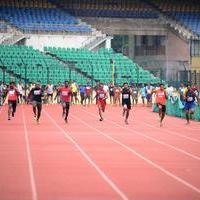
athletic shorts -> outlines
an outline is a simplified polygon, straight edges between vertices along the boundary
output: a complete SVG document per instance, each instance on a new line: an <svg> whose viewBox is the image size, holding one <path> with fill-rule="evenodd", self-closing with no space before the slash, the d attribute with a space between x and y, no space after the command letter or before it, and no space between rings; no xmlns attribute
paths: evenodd
<svg viewBox="0 0 200 200"><path fill-rule="evenodd" d="M123 101L122 106L126 105L128 107L126 108L130 110L131 108L131 103L125 102L124 103Z"/></svg>
<svg viewBox="0 0 200 200"><path fill-rule="evenodd" d="M49 97L53 97L53 93L51 94L47 94L48 97L51 96Z"/></svg>
<svg viewBox="0 0 200 200"><path fill-rule="evenodd" d="M146 97L146 98L148 102L151 101L152 95L151 94L147 94Z"/></svg>
<svg viewBox="0 0 200 200"><path fill-rule="evenodd" d="M36 101L32 101L32 106L35 107L38 105L42 105L42 102Z"/></svg>
<svg viewBox="0 0 200 200"><path fill-rule="evenodd" d="M106 106L106 101L104 100L97 100L97 105L103 109L104 111Z"/></svg>
<svg viewBox="0 0 200 200"><path fill-rule="evenodd" d="M112 91L113 92L109 92L109 95L113 97L114 97L114 92Z"/></svg>
<svg viewBox="0 0 200 200"><path fill-rule="evenodd" d="M157 105L160 110L160 106L162 110L162 112L164 112L165 114L166 110L166 105L158 104Z"/></svg>
<svg viewBox="0 0 200 200"><path fill-rule="evenodd" d="M91 97L91 95L87 95L86 94L85 99L90 99Z"/></svg>
<svg viewBox="0 0 200 200"><path fill-rule="evenodd" d="M72 96L76 97L77 96L77 92L73 92L72 95Z"/></svg>
<svg viewBox="0 0 200 200"><path fill-rule="evenodd" d="M8 105L9 107L16 106L17 105L17 101L14 101L8 100Z"/></svg>
<svg viewBox="0 0 200 200"><path fill-rule="evenodd" d="M65 102L63 100L61 103L63 108L64 107L65 108L70 106L70 102Z"/></svg>
<svg viewBox="0 0 200 200"><path fill-rule="evenodd" d="M194 110L196 106L195 102L186 102L184 106L184 109L188 111L190 110Z"/></svg>

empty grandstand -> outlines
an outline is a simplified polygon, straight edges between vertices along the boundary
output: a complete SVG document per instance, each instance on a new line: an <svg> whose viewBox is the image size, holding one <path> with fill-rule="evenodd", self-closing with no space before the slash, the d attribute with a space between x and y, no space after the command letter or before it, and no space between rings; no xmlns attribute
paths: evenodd
<svg viewBox="0 0 200 200"><path fill-rule="evenodd" d="M199 22L200 10L198 1L189 1L181 0L176 2L169 0L146 0L142 1L136 0L128 0L122 1L114 0L110 1L102 0L97 1L91 0L85 0L81 1L75 0L44 0L40 1L36 0L23 1L15 0L2 0L0 3L0 27L1 59L1 68L8 70L3 73L9 77L9 70L18 78L25 78L24 71L25 66L27 66L28 74L31 67L34 72L25 80L34 81L39 78L36 75L37 70L44 74L42 81L45 83L49 79L56 83L66 78L75 79L81 83L86 83L88 80L94 82L98 80L109 82L114 78L116 82L120 84L124 81L132 81L136 83L145 83L149 82L156 83L163 80L171 84L176 84L182 80L187 81L191 79L190 75L193 71L197 74L200 69L200 52L199 44L200 26ZM54 70L47 73L48 70L52 65L57 66ZM200 79L198 74L194 82L196 82ZM60 74L66 74L60 79L59 81ZM22 57L25 52L28 57Z"/></svg>

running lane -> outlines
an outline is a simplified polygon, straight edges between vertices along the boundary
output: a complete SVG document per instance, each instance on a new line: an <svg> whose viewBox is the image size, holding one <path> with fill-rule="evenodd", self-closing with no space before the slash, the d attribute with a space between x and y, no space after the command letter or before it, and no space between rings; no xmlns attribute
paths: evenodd
<svg viewBox="0 0 200 200"><path fill-rule="evenodd" d="M47 116L43 109L41 120L41 124L37 125L33 119L31 107L24 108L25 122L27 129L28 138L32 157L33 169L35 177L36 191L39 200L84 199L98 199L107 200L114 199L112 200L122 199L102 177L103 175L97 172L97 171L86 159L80 152L78 148L70 141L65 136L62 132ZM58 120L57 122L59 126L63 126L67 130L66 124L63 125L63 121L61 121L60 110L55 110L55 105L43 106L47 110L51 110L53 116L57 116ZM75 121L73 126L76 126ZM84 133L89 134L90 132L86 132Z"/></svg>
<svg viewBox="0 0 200 200"><path fill-rule="evenodd" d="M32 200L32 194L30 180L30 175L28 166L28 162L26 146L24 130L22 119L22 114L20 106L17 107L17 112L15 117L10 121L7 120L7 106L1 108L0 119L0 200Z"/></svg>
<svg viewBox="0 0 200 200"><path fill-rule="evenodd" d="M162 156L167 156L165 161L170 163L171 161L175 166L174 160L170 161L170 156L174 153L167 148L164 148L160 145L152 143L145 139L141 139L134 135L128 135L126 131L110 124L105 121L102 123L98 121L96 117L92 117L88 114L82 111L82 107L74 106L71 111L69 120L69 124L60 123L61 118L58 112L61 108L57 107L53 109L48 108L47 112L59 126L68 131L70 135L88 154L97 164L113 181L127 195L129 199L146 200L163 200L167 199L174 200L180 199L184 200L193 199L199 199L200 190L195 191L195 189L187 186L179 181L177 181L178 177L174 174L175 179L165 173L157 167L156 168L148 158L150 154L159 152ZM186 162L191 161L191 159L177 154L175 158L179 157ZM132 149L132 152L128 147L129 145ZM91 108L85 108L90 110L94 110ZM154 152L151 152L153 148Z"/></svg>
<svg viewBox="0 0 200 200"><path fill-rule="evenodd" d="M122 122L116 120L118 117L115 112L111 113L107 113L107 120L102 123L98 123L98 122L94 114L86 109L81 108L78 113L83 116L82 111L92 120L93 118L93 126L96 122L97 126L97 129L106 133L110 135L116 139L140 152L148 158L154 161L158 164L162 166L166 169L187 181L192 184L198 188L200 188L200 180L198 175L199 166L200 164L199 157L195 157L194 154L190 154L185 151L183 151L175 146L170 146L166 143L161 142L159 139L153 140L146 134L142 133L146 131L146 127L142 126L142 130L140 124L136 124L132 127L125 125L118 125L122 123ZM118 122L113 123L113 120L115 120ZM137 130L140 126L140 132ZM108 115L112 115L112 117L108 117ZM121 119L122 121L122 116Z"/></svg>

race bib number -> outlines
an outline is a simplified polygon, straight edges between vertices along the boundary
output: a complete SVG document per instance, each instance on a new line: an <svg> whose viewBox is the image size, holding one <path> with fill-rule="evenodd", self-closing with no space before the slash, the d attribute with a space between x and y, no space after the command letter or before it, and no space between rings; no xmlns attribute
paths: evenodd
<svg viewBox="0 0 200 200"><path fill-rule="evenodd" d="M100 98L104 98L106 96L103 94L99 94L99 95Z"/></svg>
<svg viewBox="0 0 200 200"><path fill-rule="evenodd" d="M147 93L150 94L151 94L151 90L147 90Z"/></svg>
<svg viewBox="0 0 200 200"><path fill-rule="evenodd" d="M34 95L40 95L41 94L40 90L35 90L34 93Z"/></svg>
<svg viewBox="0 0 200 200"><path fill-rule="evenodd" d="M188 101L190 102L193 101L193 97L188 97L187 100Z"/></svg>
<svg viewBox="0 0 200 200"><path fill-rule="evenodd" d="M135 94L137 94L137 91L132 92Z"/></svg>
<svg viewBox="0 0 200 200"><path fill-rule="evenodd" d="M15 91L13 90L11 91L9 91L9 95L11 96L14 95Z"/></svg>
<svg viewBox="0 0 200 200"><path fill-rule="evenodd" d="M123 99L128 99L129 98L129 94L123 94Z"/></svg>
<svg viewBox="0 0 200 200"><path fill-rule="evenodd" d="M68 96L68 92L67 91L63 91L62 94L62 96Z"/></svg>

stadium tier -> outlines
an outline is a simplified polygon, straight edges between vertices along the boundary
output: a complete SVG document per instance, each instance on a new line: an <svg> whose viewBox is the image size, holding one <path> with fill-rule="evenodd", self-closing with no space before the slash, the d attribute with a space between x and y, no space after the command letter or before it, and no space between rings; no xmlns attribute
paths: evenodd
<svg viewBox="0 0 200 200"><path fill-rule="evenodd" d="M0 6L3 7L24 7L22 8L28 7L33 8L31 7L40 8L55 8L56 6L52 4L47 0L29 0L25 1L19 0L1 0L0 2Z"/></svg>
<svg viewBox="0 0 200 200"><path fill-rule="evenodd" d="M152 0L153 3L160 9L169 16L170 16L179 21L185 26L195 33L200 35L200 6L199 1L191 1L183 0L179 1L169 0Z"/></svg>
<svg viewBox="0 0 200 200"><path fill-rule="evenodd" d="M8 21L12 24L16 26L16 27L25 31L52 31L79 32L84 32L88 33L91 32L91 29L88 25L82 24L74 17L63 11L57 8L49 8L50 4L39 3L39 2L34 4L34 0L33 2L28 4L24 2L24 8L23 6L22 8L23 4L16 1L9 2L3 1L4 3L1 2L0 7L0 19L3 19Z"/></svg>
<svg viewBox="0 0 200 200"><path fill-rule="evenodd" d="M53 83L56 84L60 82L64 82L66 80L72 79L77 81L80 83L86 82L87 80L79 74L72 69L71 73L69 68L63 65L56 60L42 53L37 50L35 50L31 47L23 46L10 46L4 45L6 46L0 45L0 66L6 66L6 72L13 72L11 77L6 77L7 84L10 80L19 76L24 79L26 76L29 82L35 82L39 81L43 84L46 84L49 80ZM27 68L27 76L25 72ZM2 70L0 70L1 74L2 76Z"/></svg>
<svg viewBox="0 0 200 200"><path fill-rule="evenodd" d="M93 76L95 80L99 80L105 83L112 82L113 66L114 64L115 80L116 84L121 84L125 82L144 83L158 83L160 80L152 75L148 71L144 70L131 60L121 54L114 53L112 49L106 49L102 48L97 52L93 52L86 49L67 48L63 48L45 47L45 51L53 54L60 58L65 62L69 61L73 61L77 68L91 76Z"/></svg>
<svg viewBox="0 0 200 200"><path fill-rule="evenodd" d="M5 22L1 22L0 20L0 32L3 32L7 30L7 26Z"/></svg>
<svg viewBox="0 0 200 200"><path fill-rule="evenodd" d="M73 15L77 16L90 17L110 17L131 18L157 18L158 16L151 8L151 7L141 1L137 0L127 1L116 1L114 2L105 0L97 1L94 0L90 1L86 0L82 1L76 1L68 0L70 1L60 0L52 0L50 1L62 7L67 11Z"/></svg>

